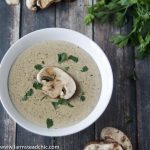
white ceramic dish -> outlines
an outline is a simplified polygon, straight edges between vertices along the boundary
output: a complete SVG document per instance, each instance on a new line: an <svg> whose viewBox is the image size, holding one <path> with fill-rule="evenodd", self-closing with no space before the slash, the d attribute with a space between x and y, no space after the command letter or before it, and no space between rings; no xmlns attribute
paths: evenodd
<svg viewBox="0 0 150 150"><path fill-rule="evenodd" d="M68 29L56 28L46 28L48 29L44 29L33 32L25 36L20 39L12 46L9 49L3 58L1 63L0 72L0 94L1 102L3 106L7 112L13 119L15 121L21 126L26 129L34 133L47 136L63 136L75 133L80 131L84 129L90 125L98 119L102 114L106 108L110 100L111 94L112 94L113 84L113 77L111 68L109 62L107 58L100 47L94 42L93 41L82 34ZM26 49L35 44L42 41L46 41L48 40L61 40L70 42L75 44L79 46L87 52L95 61L99 69L101 75L102 81L102 88L100 97L98 102L96 106L92 112L83 120L75 125L64 128L55 129L51 129L43 128L27 120L20 114L17 111L13 105L9 96L7 84L10 69L17 56L21 53Z"/></svg>

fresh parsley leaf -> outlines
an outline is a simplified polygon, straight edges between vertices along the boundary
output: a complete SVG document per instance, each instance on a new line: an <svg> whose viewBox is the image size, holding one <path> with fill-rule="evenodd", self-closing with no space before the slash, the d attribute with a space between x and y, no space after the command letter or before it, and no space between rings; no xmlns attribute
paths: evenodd
<svg viewBox="0 0 150 150"><path fill-rule="evenodd" d="M119 12L115 14L115 17L114 24L119 27L123 26L123 25L125 22L125 18L124 13Z"/></svg>
<svg viewBox="0 0 150 150"><path fill-rule="evenodd" d="M118 35L113 36L110 40L112 42L117 45L121 48L127 45L129 38L128 40L128 36Z"/></svg>
<svg viewBox="0 0 150 150"><path fill-rule="evenodd" d="M59 105L59 103L57 102L51 102L54 108L57 109Z"/></svg>
<svg viewBox="0 0 150 150"><path fill-rule="evenodd" d="M85 16L84 21L87 25L91 23L93 21L94 17L94 15L90 14L89 14Z"/></svg>
<svg viewBox="0 0 150 150"><path fill-rule="evenodd" d="M81 95L80 98L81 101L85 101L86 99L87 98L83 95Z"/></svg>
<svg viewBox="0 0 150 150"><path fill-rule="evenodd" d="M26 101L30 95L31 96L32 96L34 92L33 93L33 89L29 89L31 90L28 90L22 99L24 101Z"/></svg>
<svg viewBox="0 0 150 150"><path fill-rule="evenodd" d="M62 53L58 54L58 61L59 63L63 63L64 61L68 60L67 53Z"/></svg>
<svg viewBox="0 0 150 150"><path fill-rule="evenodd" d="M56 109L60 106L58 105L66 105L70 107L74 107L75 106L71 105L69 101L64 99L59 99L59 100L55 102L51 102L54 108Z"/></svg>
<svg viewBox="0 0 150 150"><path fill-rule="evenodd" d="M65 67L65 69L64 67L65 71L68 71L70 67Z"/></svg>
<svg viewBox="0 0 150 150"><path fill-rule="evenodd" d="M72 55L71 55L67 58L70 59L73 61L77 63L78 61L78 57L76 57Z"/></svg>
<svg viewBox="0 0 150 150"><path fill-rule="evenodd" d="M33 67L37 70L40 70L44 67L40 64L38 64Z"/></svg>
<svg viewBox="0 0 150 150"><path fill-rule="evenodd" d="M49 118L48 117L46 121L47 127L47 128L51 128L53 125L53 120Z"/></svg>
<svg viewBox="0 0 150 150"><path fill-rule="evenodd" d="M37 89L41 90L42 86L42 84L37 81L36 80L33 84L33 86L36 90Z"/></svg>
<svg viewBox="0 0 150 150"><path fill-rule="evenodd" d="M88 67L86 66L85 66L79 71L84 72L88 71Z"/></svg>

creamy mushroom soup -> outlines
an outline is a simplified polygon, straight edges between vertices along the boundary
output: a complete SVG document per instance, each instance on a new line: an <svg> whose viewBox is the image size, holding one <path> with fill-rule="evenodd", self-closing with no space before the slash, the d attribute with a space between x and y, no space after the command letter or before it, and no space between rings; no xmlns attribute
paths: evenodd
<svg viewBox="0 0 150 150"><path fill-rule="evenodd" d="M9 93L12 101L19 113L29 120L41 126L49 128L57 128L66 127L77 123L85 118L89 115L96 105L99 99L101 90L101 79L99 71L97 66L93 59L81 48L73 44L67 42L61 41L50 41L37 44L31 47L26 50L20 55L18 57L11 68L8 82L9 86ZM66 81L60 82L67 85L59 86L59 78L57 86L53 85L49 88L45 87L51 83L55 81L50 77L40 76L40 79L37 80L37 74L42 70L47 67L56 68L56 71L60 69L60 72L55 74L54 78L58 76L63 76L61 72L66 73L73 79L69 86L67 82L71 79L60 78ZM53 98L47 95L53 91L55 95L54 94ZM67 91L72 92L71 95L67 95ZM75 86L71 84L75 82ZM41 83L37 82L40 80Z"/></svg>

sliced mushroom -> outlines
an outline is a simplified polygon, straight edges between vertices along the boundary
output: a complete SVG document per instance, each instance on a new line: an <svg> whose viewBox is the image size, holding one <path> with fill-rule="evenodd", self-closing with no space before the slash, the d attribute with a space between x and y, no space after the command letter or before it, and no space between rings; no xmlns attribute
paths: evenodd
<svg viewBox="0 0 150 150"><path fill-rule="evenodd" d="M111 143L97 142L92 142L88 144L84 149L85 150L123 150L121 146L119 144L115 143Z"/></svg>
<svg viewBox="0 0 150 150"><path fill-rule="evenodd" d="M37 9L37 4L36 6L37 0L26 0L26 5L29 10L36 11Z"/></svg>
<svg viewBox="0 0 150 150"><path fill-rule="evenodd" d="M60 2L62 0L37 0L37 7L38 5L41 9L45 9L46 8L53 3Z"/></svg>
<svg viewBox="0 0 150 150"><path fill-rule="evenodd" d="M5 0L8 5L15 5L19 4L19 1L21 0Z"/></svg>
<svg viewBox="0 0 150 150"><path fill-rule="evenodd" d="M132 150L132 145L128 137L121 131L115 128L111 127L107 127L102 129L100 137L105 141L112 142L116 142L122 146L124 150Z"/></svg>
<svg viewBox="0 0 150 150"><path fill-rule="evenodd" d="M72 77L65 72L59 68L55 67L45 67L37 74L37 78L38 82L42 84L43 86L42 88L43 92L52 98L56 98L60 96L60 98L67 99L71 98L74 94L76 90L76 86L75 82Z"/></svg>

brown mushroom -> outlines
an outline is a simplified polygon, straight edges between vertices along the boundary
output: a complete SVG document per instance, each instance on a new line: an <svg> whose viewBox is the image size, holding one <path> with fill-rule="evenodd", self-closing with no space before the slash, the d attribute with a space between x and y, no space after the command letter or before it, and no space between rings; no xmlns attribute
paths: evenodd
<svg viewBox="0 0 150 150"><path fill-rule="evenodd" d="M46 8L53 3L56 3L62 1L60 0L37 0L37 7L38 5L41 9L45 9Z"/></svg>
<svg viewBox="0 0 150 150"><path fill-rule="evenodd" d="M121 131L115 128L111 127L106 127L102 129L100 137L101 137L101 139L107 142L115 142L119 144L123 147L124 150L132 150L132 145L128 137Z"/></svg>
<svg viewBox="0 0 150 150"><path fill-rule="evenodd" d="M36 11L37 9L37 4L36 6L37 0L26 0L26 5L28 9L32 11Z"/></svg>
<svg viewBox="0 0 150 150"><path fill-rule="evenodd" d="M43 92L52 98L56 98L59 97L64 99L68 99L72 97L74 94L76 90L76 86L75 82L72 77L65 72L59 68L55 67L45 67L37 74L37 78L38 82L42 84L43 85L42 88Z"/></svg>

